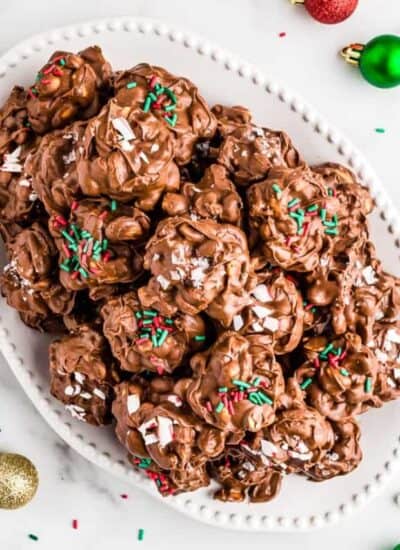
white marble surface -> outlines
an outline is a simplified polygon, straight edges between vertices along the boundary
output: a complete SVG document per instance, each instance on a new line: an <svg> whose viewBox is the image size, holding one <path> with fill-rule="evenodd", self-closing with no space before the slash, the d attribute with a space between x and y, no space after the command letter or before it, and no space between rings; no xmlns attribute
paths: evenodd
<svg viewBox="0 0 400 550"><path fill-rule="evenodd" d="M59 0L22 0L6 3L0 2L0 53L26 36L45 29L95 17L115 15L143 15L161 18L209 37L291 85L337 124L366 154L386 184L395 202L400 205L400 186L397 181L397 161L400 131L400 88L386 92L371 88L337 58L336 53L340 46L352 41L365 41L380 33L390 32L400 34L400 4L398 0L362 0L358 12L344 24L329 28L313 23L300 8L292 8L287 0L185 0L141 0L87 0L83 2ZM20 452L30 457L38 467L41 477L40 490L35 500L27 508L13 512L0 511L0 550L24 550L30 548L45 550L69 550L72 546L78 550L130 549L136 547L155 550L166 548L197 550L204 547L237 550L245 545L278 549L315 549L323 546L328 550L339 546L356 550L389 550L400 542L400 509L393 500L400 489L400 477L394 480L390 488L366 508L341 524L315 533L296 535L243 534L218 530L184 518L138 491L124 485L95 468L66 447L52 432L27 400L4 362L0 357L0 451ZM144 542L136 541L139 527L145 530ZM79 519L79 529L74 531L70 525L74 518ZM385 127L385 134L376 134L375 127ZM34 542L27 537L30 532L40 539ZM120 497L123 492L130 496L126 501ZM282 39L278 35L281 31L288 33Z"/></svg>

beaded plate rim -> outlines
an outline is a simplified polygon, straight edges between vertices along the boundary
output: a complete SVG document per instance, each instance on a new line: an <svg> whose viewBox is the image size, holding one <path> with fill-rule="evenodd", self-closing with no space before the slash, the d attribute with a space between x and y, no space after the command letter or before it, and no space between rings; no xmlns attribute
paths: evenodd
<svg viewBox="0 0 400 550"><path fill-rule="evenodd" d="M198 55L207 57L227 70L263 89L266 93L276 97L284 103L318 134L336 148L339 153L369 189L375 201L379 215L384 222L396 248L400 250L400 217L382 184L369 164L357 148L311 106L299 96L272 77L267 77L253 65L226 50L196 34L178 29L164 22L142 17L123 16L111 18L103 18L67 26L41 33L21 42L0 57L0 86L3 77L18 66L19 61L28 59L33 54L56 43L58 39L68 39L97 36L105 32L136 32L142 34L152 34L191 49ZM79 422L72 419L64 420L61 412L42 386L37 384L36 376L17 351L18 347L0 315L0 340L1 350L17 379L39 412L58 435L85 458L118 477L128 481L174 509L199 521L219 527L247 531L300 532L327 526L337 522L359 509L382 491L394 472L400 468L400 432L397 437L397 443L380 469L361 490L337 507L323 514L290 518L258 513L226 513L196 501L196 493L188 493L187 498L165 498L158 495L150 481L133 470L122 460L117 460L79 433Z"/></svg>

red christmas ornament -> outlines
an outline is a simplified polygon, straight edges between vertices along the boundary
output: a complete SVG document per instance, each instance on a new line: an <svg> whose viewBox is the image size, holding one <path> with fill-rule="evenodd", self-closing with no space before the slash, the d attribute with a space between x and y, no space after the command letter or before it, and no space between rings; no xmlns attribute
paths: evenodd
<svg viewBox="0 0 400 550"><path fill-rule="evenodd" d="M358 0L291 0L291 4L304 4L304 6L312 17L318 21L325 24L334 24L339 23L350 17L355 10L358 4Z"/></svg>

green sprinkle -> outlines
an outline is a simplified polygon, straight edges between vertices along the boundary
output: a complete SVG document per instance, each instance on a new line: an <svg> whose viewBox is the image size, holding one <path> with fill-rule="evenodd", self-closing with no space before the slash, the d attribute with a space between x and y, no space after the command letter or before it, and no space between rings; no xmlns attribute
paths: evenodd
<svg viewBox="0 0 400 550"><path fill-rule="evenodd" d="M176 108L176 104L169 104L171 105L167 105L164 109L165 112L169 112L175 110Z"/></svg>
<svg viewBox="0 0 400 550"><path fill-rule="evenodd" d="M141 332L140 334L140 338L143 338L148 339L150 337L149 334L145 333L146 332Z"/></svg>
<svg viewBox="0 0 400 550"><path fill-rule="evenodd" d="M195 341L204 341L206 340L206 336L204 335L196 335L194 338Z"/></svg>
<svg viewBox="0 0 400 550"><path fill-rule="evenodd" d="M147 319L143 320L143 325L150 325L154 322L150 319Z"/></svg>
<svg viewBox="0 0 400 550"><path fill-rule="evenodd" d="M372 388L372 378L368 377L365 382L365 391L366 393L370 393Z"/></svg>
<svg viewBox="0 0 400 550"><path fill-rule="evenodd" d="M326 209L322 208L320 211L320 216L323 222L324 220L325 222L326 217L326 213L327 213Z"/></svg>
<svg viewBox="0 0 400 550"><path fill-rule="evenodd" d="M217 413L220 413L224 408L224 404L221 402L219 402L215 409L216 414Z"/></svg>
<svg viewBox="0 0 400 550"><path fill-rule="evenodd" d="M316 307L312 307L311 310L312 313L316 313L317 312L317 308Z"/></svg>
<svg viewBox="0 0 400 550"><path fill-rule="evenodd" d="M101 259L100 253L98 253L94 252L92 256L92 258L96 261L100 261Z"/></svg>
<svg viewBox="0 0 400 550"><path fill-rule="evenodd" d="M143 318L142 317L142 313L140 311L136 311L138 312L135 312L135 317L139 319Z"/></svg>
<svg viewBox="0 0 400 550"><path fill-rule="evenodd" d="M153 346L153 347L157 347L159 346L157 337L154 333L151 338Z"/></svg>
<svg viewBox="0 0 400 550"><path fill-rule="evenodd" d="M321 351L320 356L325 355L327 355L334 347L333 343L330 343Z"/></svg>
<svg viewBox="0 0 400 550"><path fill-rule="evenodd" d="M288 202L288 206L289 208L293 206L294 206L300 202L300 199L298 198L294 198Z"/></svg>
<svg viewBox="0 0 400 550"><path fill-rule="evenodd" d="M88 274L86 270L80 266L79 271L82 276L82 277L87 278L88 278Z"/></svg>
<svg viewBox="0 0 400 550"><path fill-rule="evenodd" d="M163 330L161 334L158 341L158 346L161 346L165 341L169 334L170 333L166 330Z"/></svg>
<svg viewBox="0 0 400 550"><path fill-rule="evenodd" d="M174 321L172 319L168 318L166 318L165 321L165 323L169 325L173 325L174 323Z"/></svg>
<svg viewBox="0 0 400 550"><path fill-rule="evenodd" d="M306 208L307 212L312 212L318 210L318 208L319 208L317 204L315 204L310 206Z"/></svg>
<svg viewBox="0 0 400 550"><path fill-rule="evenodd" d="M329 227L333 227L333 228L337 226L337 223L333 221L326 221L326 219L323 223L324 226Z"/></svg>
<svg viewBox="0 0 400 550"><path fill-rule="evenodd" d="M303 209L299 208L295 211L297 212L299 216L304 217L304 216L305 213Z"/></svg>
<svg viewBox="0 0 400 550"><path fill-rule="evenodd" d="M340 356L342 352L342 348L340 347L337 348L337 349L333 351L334 354L338 356Z"/></svg>
<svg viewBox="0 0 400 550"><path fill-rule="evenodd" d="M59 63L61 66L65 66L66 64L66 63L65 59L61 59L59 62Z"/></svg>
<svg viewBox="0 0 400 550"><path fill-rule="evenodd" d="M281 190L278 184L274 183L272 186L273 191L279 196L281 194Z"/></svg>
<svg viewBox="0 0 400 550"><path fill-rule="evenodd" d="M147 96L144 103L143 110L145 113L149 112L151 105L151 98Z"/></svg>
<svg viewBox="0 0 400 550"><path fill-rule="evenodd" d="M165 119L170 125L170 126L174 127L176 125L177 119L177 115L176 113L171 117L165 117Z"/></svg>
<svg viewBox="0 0 400 550"><path fill-rule="evenodd" d="M157 98L156 94L155 94L151 92L150 92L147 97L148 97L153 101L151 102L155 102L157 99Z"/></svg>
<svg viewBox="0 0 400 550"><path fill-rule="evenodd" d="M70 272L70 267L64 263L62 263L59 265L60 269L61 269L67 272Z"/></svg>
<svg viewBox="0 0 400 550"><path fill-rule="evenodd" d="M111 200L110 206L110 210L112 211L116 211L117 209L117 201L115 200Z"/></svg>
<svg viewBox="0 0 400 550"><path fill-rule="evenodd" d="M260 391L256 393L258 394L257 395L262 402L267 404L272 405L273 403L273 401L267 395Z"/></svg>
<svg viewBox="0 0 400 550"><path fill-rule="evenodd" d="M69 234L66 230L62 230L61 233L65 239L69 241L71 244L75 244L75 239L71 236Z"/></svg>
<svg viewBox="0 0 400 550"><path fill-rule="evenodd" d="M302 217L298 214L295 212L291 212L290 211L289 216L297 220L300 220Z"/></svg>
<svg viewBox="0 0 400 550"><path fill-rule="evenodd" d="M385 129L383 128L375 128L375 132L381 134L385 133Z"/></svg>
<svg viewBox="0 0 400 550"><path fill-rule="evenodd" d="M328 196L332 196L333 194L333 190L330 188L328 188Z"/></svg>
<svg viewBox="0 0 400 550"><path fill-rule="evenodd" d="M246 389L251 387L251 384L248 383L240 380L232 380L232 383L235 385L241 387L239 388L244 388Z"/></svg>
<svg viewBox="0 0 400 550"><path fill-rule="evenodd" d="M174 103L177 103L177 99L174 93L171 89L167 88L164 88L164 91L170 98Z"/></svg>
<svg viewBox="0 0 400 550"><path fill-rule="evenodd" d="M253 382L254 387L255 386L258 386L259 385L261 381L260 377L256 377Z"/></svg>
<svg viewBox="0 0 400 550"><path fill-rule="evenodd" d="M220 387L219 389L218 387L218 392L220 393L224 393L228 392L228 388L226 387Z"/></svg>
<svg viewBox="0 0 400 550"><path fill-rule="evenodd" d="M137 83L133 81L128 83L127 82L126 88L128 89L132 89L136 87L137 85Z"/></svg>
<svg viewBox="0 0 400 550"><path fill-rule="evenodd" d="M162 86L158 83L157 83L154 88L155 92L157 96L162 94L164 91L164 87Z"/></svg>
<svg viewBox="0 0 400 550"><path fill-rule="evenodd" d="M39 539L39 537L33 534L29 534L28 536L31 540L38 541Z"/></svg>
<svg viewBox="0 0 400 550"><path fill-rule="evenodd" d="M304 390L308 388L312 383L312 378L307 378L300 386L301 389Z"/></svg>
<svg viewBox="0 0 400 550"><path fill-rule="evenodd" d="M347 377L349 376L349 372L344 368L342 368L341 367L340 372L343 376Z"/></svg>
<svg viewBox="0 0 400 550"><path fill-rule="evenodd" d="M325 230L325 234L332 235L338 235L338 230L335 228L331 228L333 229L327 229Z"/></svg>
<svg viewBox="0 0 400 550"><path fill-rule="evenodd" d="M251 392L248 398L251 403L258 405L262 405L263 403L257 392Z"/></svg>
<svg viewBox="0 0 400 550"><path fill-rule="evenodd" d="M105 251L107 250L108 246L108 240L106 239L104 239L102 243L102 250Z"/></svg>
<svg viewBox="0 0 400 550"><path fill-rule="evenodd" d="M155 317L159 314L156 311L152 310L145 310L143 311L144 315L151 317Z"/></svg>

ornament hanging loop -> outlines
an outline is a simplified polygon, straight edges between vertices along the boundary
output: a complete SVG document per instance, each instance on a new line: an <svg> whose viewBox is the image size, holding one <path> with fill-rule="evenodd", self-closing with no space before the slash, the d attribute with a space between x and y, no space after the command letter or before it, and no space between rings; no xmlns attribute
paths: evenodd
<svg viewBox="0 0 400 550"><path fill-rule="evenodd" d="M353 65L359 65L359 61L362 53L365 47L363 44L355 43L350 45L343 48L340 53L346 62Z"/></svg>

